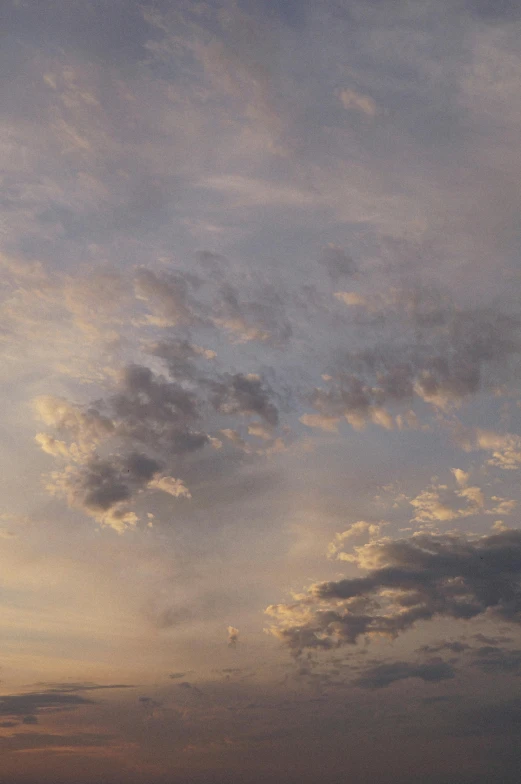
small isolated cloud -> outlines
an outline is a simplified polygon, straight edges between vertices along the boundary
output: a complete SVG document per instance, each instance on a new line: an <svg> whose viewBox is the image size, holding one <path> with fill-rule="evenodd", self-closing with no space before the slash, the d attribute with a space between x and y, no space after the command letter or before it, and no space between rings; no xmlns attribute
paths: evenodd
<svg viewBox="0 0 521 784"><path fill-rule="evenodd" d="M334 293L334 297L345 304L350 306L354 306L367 307L368 303L367 298L362 294L358 292L339 291Z"/></svg>
<svg viewBox="0 0 521 784"><path fill-rule="evenodd" d="M377 113L378 110L375 101L369 96L358 92L352 89L345 89L340 92L339 97L342 104L346 110L353 109L358 111L370 117L374 117Z"/></svg>
<svg viewBox="0 0 521 784"><path fill-rule="evenodd" d="M177 498L181 497L190 498L192 497L190 492L183 482L182 480L167 476L163 476L152 480L148 484L149 488L160 490L172 496Z"/></svg>
<svg viewBox="0 0 521 784"><path fill-rule="evenodd" d="M227 626L228 638L228 643L229 647L235 648L238 642L239 634L239 630L232 626Z"/></svg>

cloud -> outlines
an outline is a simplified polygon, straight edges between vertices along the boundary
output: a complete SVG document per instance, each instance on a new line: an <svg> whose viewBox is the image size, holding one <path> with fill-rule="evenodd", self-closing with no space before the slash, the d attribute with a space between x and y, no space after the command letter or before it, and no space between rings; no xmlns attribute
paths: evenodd
<svg viewBox="0 0 521 784"><path fill-rule="evenodd" d="M123 458L114 457L103 459L96 456L79 466L68 466L61 472L54 472L48 488L53 494L65 497L70 506L80 508L103 524L111 526L120 532L137 522L137 517L127 509L127 504L135 493L149 486L154 477L161 469L161 464L143 454L134 452ZM180 485L178 495L186 494L187 490Z"/></svg>
<svg viewBox="0 0 521 784"><path fill-rule="evenodd" d="M103 748L109 746L114 739L114 735L84 732L65 734L56 734L32 732L22 732L0 738L0 748L7 752L19 752L35 750L44 751L51 749L62 752L74 749Z"/></svg>
<svg viewBox="0 0 521 784"><path fill-rule="evenodd" d="M212 402L216 411L222 414L233 415L239 414L244 415L258 415L269 425L273 427L278 424L279 416L276 406L271 402L268 391L257 374L246 374L238 373L231 375L225 375L222 380L211 384L212 393Z"/></svg>
<svg viewBox="0 0 521 784"><path fill-rule="evenodd" d="M153 312L146 317L149 323L164 327L181 326L193 326L204 322L198 311L198 306L192 296L192 290L197 284L196 279L192 276L169 272L158 273L142 267L137 273L134 284L137 298L146 302Z"/></svg>
<svg viewBox="0 0 521 784"><path fill-rule="evenodd" d="M135 688L134 684L123 684L119 683L109 684L99 684L91 682L44 682L42 683L33 684L36 686L45 687L44 692L47 693L58 693L58 694L82 691L87 691L113 689L124 689Z"/></svg>
<svg viewBox="0 0 521 784"><path fill-rule="evenodd" d="M492 452L492 457L488 460L488 464L505 470L519 470L521 463L521 437L512 433L501 434L491 430L486 430L477 428L472 431L466 432L456 433L456 438L458 442L466 451L479 450Z"/></svg>
<svg viewBox="0 0 521 784"><path fill-rule="evenodd" d="M191 498L191 494L187 487L184 485L183 481L169 476L165 476L153 479L147 484L149 488L160 490L174 497L178 498L180 497Z"/></svg>
<svg viewBox="0 0 521 784"><path fill-rule="evenodd" d="M317 414L303 414L298 421L310 428L317 428L327 432L338 433L338 426L340 422L340 417L328 416Z"/></svg>
<svg viewBox="0 0 521 784"><path fill-rule="evenodd" d="M444 297L438 292L429 292L420 287L411 288L395 287L385 293L336 291L335 298L346 304L360 306L353 310L367 310L371 318L365 331L364 346L358 350L338 353L327 369L327 388L318 387L308 397L310 403L324 419L344 417L356 429L361 429L370 421L392 430L393 420L389 408L411 403L415 397L444 412L458 406L465 400L486 390L495 391L511 376L511 359L519 355L521 347L518 319L491 308L458 309L448 295ZM351 318L356 324L359 317L356 312Z"/></svg>
<svg viewBox="0 0 521 784"><path fill-rule="evenodd" d="M437 653L445 650L454 653L461 653L471 648L471 646L466 643L459 641L443 641L434 645L424 645L417 649L417 652L423 654L428 654Z"/></svg>
<svg viewBox="0 0 521 784"><path fill-rule="evenodd" d="M192 426L199 416L197 398L178 384L155 375L148 367L133 364L126 367L120 377L117 392L104 401L97 401L109 411L109 416L100 414L97 408L74 405L62 399L48 397L36 399L37 411L47 424L73 441L68 444L48 434L38 434L37 441L45 451L59 458L69 458L75 462L52 474L48 487L51 492L65 497L70 505L81 509L101 522L120 531L137 523L137 517L128 506L136 494L148 488L161 490L175 497L191 497L183 481L164 474L165 461L171 461L173 456L200 449L208 442L208 435L192 430ZM99 449L106 450L109 443L119 450L105 457L100 456ZM143 446L162 456L159 460L138 449ZM120 454L122 444L127 454Z"/></svg>
<svg viewBox="0 0 521 784"><path fill-rule="evenodd" d="M495 646L502 642L512 642L512 638L507 636L501 635L495 636L485 635L481 633L477 633L473 635L473 638L482 643L482 644Z"/></svg>
<svg viewBox="0 0 521 784"><path fill-rule="evenodd" d="M229 647L235 648L238 642L239 634L239 630L232 626L227 626L228 638L228 643Z"/></svg>
<svg viewBox="0 0 521 784"><path fill-rule="evenodd" d="M359 93L352 89L344 89L339 94L340 100L345 109L354 109L370 117L374 117L377 113L377 109L375 101L370 96Z"/></svg>
<svg viewBox="0 0 521 784"><path fill-rule="evenodd" d="M405 661L399 661L377 665L366 669L354 682L355 686L366 689L378 689L385 688L398 681L414 678L420 679L426 682L435 683L455 677L455 669L450 665L439 658L423 664L416 664Z"/></svg>
<svg viewBox="0 0 521 784"><path fill-rule="evenodd" d="M487 645L479 648L474 651L474 657L472 660L472 664L488 674L498 674L502 673L506 674L521 675L521 650L517 649L507 649L491 645Z"/></svg>
<svg viewBox="0 0 521 784"><path fill-rule="evenodd" d="M332 425L334 420L343 417L357 430L363 429L369 421L380 425L386 429L393 429L394 425L392 417L379 403L380 391L365 384L353 374L343 376L340 383L330 380L328 390L316 388L309 397L311 405L319 411L320 419L309 419L309 415L303 415L306 417L305 424L313 422L313 426L317 426L329 429L328 423Z"/></svg>
<svg viewBox="0 0 521 784"><path fill-rule="evenodd" d="M112 373L106 395L89 405L80 405L54 396L40 396L34 403L36 413L53 432L37 433L36 440L42 450L56 459L63 467L51 473L47 483L48 492L65 498L69 504L120 533L135 526L139 520L133 508L136 498L147 491L159 490L177 499L192 497L191 482L200 483L203 464L216 470L233 472L240 468L238 456L261 457L281 452L286 448L284 440L274 431L280 421L272 390L258 373L221 373L207 361L215 358L215 353L186 339L174 337L170 340L144 341L141 348L148 357L161 359L166 365L167 376L157 373L147 365L133 362ZM247 423L247 435L244 439L232 428L222 428L222 417L233 417L241 421L255 416L261 420ZM214 451L214 459L199 456L206 446ZM221 433L228 438L227 447L217 436ZM262 447L257 443L259 437L267 443Z"/></svg>
<svg viewBox="0 0 521 784"><path fill-rule="evenodd" d="M55 711L66 710L92 703L92 701L78 695L66 692L52 691L44 691L42 692L32 692L24 694L2 695L0 698L0 716L18 717L38 715L40 710L51 711Z"/></svg>
<svg viewBox="0 0 521 784"><path fill-rule="evenodd" d="M320 264L325 267L330 278L335 282L343 278L348 278L353 276L357 270L354 260L350 257L344 249L333 244L328 244L323 250L319 260Z"/></svg>
<svg viewBox="0 0 521 784"><path fill-rule="evenodd" d="M111 420L101 414L94 408L72 404L65 399L48 395L39 397L34 400L34 407L36 415L48 426L56 429L58 433L65 434L74 441L70 448L44 434L38 434L37 439L44 450L52 454L61 454L67 457L70 452L89 454L95 446L110 436L114 430L114 426Z"/></svg>
<svg viewBox="0 0 521 784"><path fill-rule="evenodd" d="M252 341L267 342L277 346L282 346L288 341L292 334L292 327L286 315L284 301L282 297L273 286L264 286L261 291L256 292L256 299L244 302L240 301L237 290L231 283L227 282L221 286L218 298L214 304L214 324L234 334L238 343Z"/></svg>
<svg viewBox="0 0 521 784"><path fill-rule="evenodd" d="M199 359L213 360L216 356L216 352L210 349L206 349L191 343L188 340L176 339L147 342L144 347L146 352L152 356L158 357L166 363L170 377L177 380L185 379L190 380L197 379L199 372L194 362Z"/></svg>
<svg viewBox="0 0 521 784"><path fill-rule="evenodd" d="M471 487L465 486L458 490L450 490L447 485L441 484L432 486L427 490L423 491L409 502L415 511L413 521L418 522L435 521L446 522L483 513L485 509L485 498L482 490L476 486ZM456 476L459 485L462 481L463 471ZM465 506L461 505L463 500Z"/></svg>
<svg viewBox="0 0 521 784"><path fill-rule="evenodd" d="M357 556L346 552L346 547L350 545L360 545L372 541L376 541L379 537L381 530L385 523L369 523L365 521L358 521L343 532L335 534L335 539L328 545L328 557L346 561L357 562Z"/></svg>
<svg viewBox="0 0 521 784"><path fill-rule="evenodd" d="M357 565L368 570L368 576L314 584L291 604L269 606L266 612L278 621L269 630L297 656L306 648L329 649L346 644L355 644L361 636L382 635L393 638L410 629L419 621L427 621L442 617L466 620L485 615L516 623L521 620L521 531L506 531L483 537L417 534L407 539L387 540L367 544L357 550Z"/></svg>

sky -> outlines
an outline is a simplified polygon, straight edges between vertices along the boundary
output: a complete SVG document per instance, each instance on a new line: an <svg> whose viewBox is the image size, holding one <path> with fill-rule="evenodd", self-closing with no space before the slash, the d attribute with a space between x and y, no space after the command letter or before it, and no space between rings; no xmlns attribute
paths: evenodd
<svg viewBox="0 0 521 784"><path fill-rule="evenodd" d="M521 720L521 220L521 4L511 0L4 0L0 9L0 353L0 740L2 779L15 784L379 784L518 784Z"/></svg>

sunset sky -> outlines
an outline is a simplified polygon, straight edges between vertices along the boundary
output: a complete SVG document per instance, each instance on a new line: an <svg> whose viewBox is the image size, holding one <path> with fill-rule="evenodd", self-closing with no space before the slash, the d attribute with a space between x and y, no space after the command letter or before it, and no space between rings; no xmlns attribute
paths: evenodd
<svg viewBox="0 0 521 784"><path fill-rule="evenodd" d="M521 717L521 1L494 0L3 0L0 9L0 352L0 784L462 784L519 784Z"/></svg>

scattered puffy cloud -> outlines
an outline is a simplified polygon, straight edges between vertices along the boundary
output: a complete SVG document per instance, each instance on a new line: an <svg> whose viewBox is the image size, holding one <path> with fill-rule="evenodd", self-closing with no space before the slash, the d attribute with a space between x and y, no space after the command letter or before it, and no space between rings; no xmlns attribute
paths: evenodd
<svg viewBox="0 0 521 784"><path fill-rule="evenodd" d="M502 434L489 430L484 430L477 428L474 432L458 435L458 439L464 449L468 451L479 450L491 452L492 456L488 459L488 464L505 470L518 470L521 463L521 437L515 434L508 433Z"/></svg>
<svg viewBox="0 0 521 784"><path fill-rule="evenodd" d="M70 505L81 509L101 523L121 532L136 525L138 517L131 507L136 496L148 490L159 490L175 498L191 499L192 492L181 472L193 475L197 455L207 447L217 451L222 449L223 441L201 428L205 427L225 436L231 445L245 455L269 455L285 450L284 440L275 433L280 418L271 392L259 374L219 374L211 370L204 372L193 363L198 359L208 362L214 354L186 341L145 344L145 352L166 362L170 378L157 374L147 365L132 363L116 374L110 395L90 405L73 404L62 398L48 396L37 398L34 405L37 415L57 434L39 433L35 439L44 452L67 464L62 469L51 473L47 486L51 493L65 497ZM219 427L219 419L233 417L243 420L256 416L262 418L247 425L248 442L231 428ZM267 444L262 448L254 448L249 442L260 437ZM231 471L235 462L229 461Z"/></svg>
<svg viewBox="0 0 521 784"><path fill-rule="evenodd" d="M381 531L385 523L369 523L365 521L358 521L343 532L336 534L334 540L328 545L328 557L357 563L357 556L351 553L346 552L346 547L351 546L365 544L368 542L376 541L380 536Z"/></svg>
<svg viewBox="0 0 521 784"><path fill-rule="evenodd" d="M243 760L267 774L251 749L268 749L272 779L279 759L299 759L295 779L317 778L315 746L302 740L314 736L345 752L345 737L385 737L399 687L373 696L370 692L407 678L407 692L451 679L451 664L424 657L459 655L468 676L518 674L518 649L481 639L479 653L451 640L426 646L419 663L399 660L360 668L356 654L322 674L314 652L382 634L392 637L436 618L518 621L518 532L505 526L519 501L514 472L520 466L519 412L513 404L496 426L497 407L518 392L520 347L517 254L519 227L519 70L517 12L509 2L398 3L391 13L383 3L274 1L268 10L260 0L139 4L116 1L101 14L98 5L42 0L34 10L23 0L10 3L0 71L6 84L0 148L2 167L0 342L4 411L0 452L7 504L38 507L19 535L5 539L3 574L19 569L23 590L5 595L4 679L26 633L34 646L35 668L52 669L51 655L71 663L103 658L85 601L81 642L64 616L84 588L72 579L59 595L59 576L40 581L39 565L52 548L100 577L101 616L122 619L123 640L110 630L132 668L168 672L169 661L185 675L224 627L214 586L222 583L226 613L253 641L243 655L265 657L263 675L278 673L277 645L255 646L256 611L288 587L314 580L313 588L272 609L276 635L295 652L308 651L296 695L276 688L259 710L224 698L225 686L204 700L204 717L193 716L196 689L185 681L167 700L145 683L138 729L129 712L119 723L132 738L110 774L109 734L35 734L31 721L61 721L54 709L90 708L78 683L44 686L61 703L12 694L4 729L28 724L1 744L9 751L54 748L64 768L83 758L79 747L104 749L103 778L167 776L178 763L197 778L204 767L248 779ZM44 465L53 465L45 484L77 510L119 531L135 528L124 540L85 526L64 526L80 516L30 491ZM514 702L489 713L494 732L519 724L519 706ZM460 535L396 539L397 531L442 527L441 522L460 526ZM345 717L344 668L363 686L354 715ZM374 502L375 489L391 481L404 492L385 513ZM458 446L486 463L455 469L450 480L428 479L458 463ZM489 776L492 769L479 759L475 769L432 772L440 778ZM316 559L331 539L326 583L315 582ZM304 518L305 546L293 546L289 519ZM405 776L383 748L381 778ZM35 452L26 401L34 397L38 421ZM413 742L408 776L422 778L429 762L416 763ZM216 668L235 656L225 645L215 648ZM491 536L464 534L467 523L480 531L497 516ZM483 733L485 710L469 723L469 735ZM354 778L379 776L352 761ZM260 712L250 737L243 718ZM136 607L144 607L145 635L136 622ZM331 752L325 777L338 777ZM453 763L436 747L437 765ZM209 596L204 611L194 595ZM26 582L39 588L26 599Z"/></svg>
<svg viewBox="0 0 521 784"><path fill-rule="evenodd" d="M431 485L431 487L409 501L415 512L413 522L446 522L479 514L485 510L485 499L483 491L477 486L464 486L457 490L450 490L446 484ZM463 479L460 473L457 479L459 485Z"/></svg>

